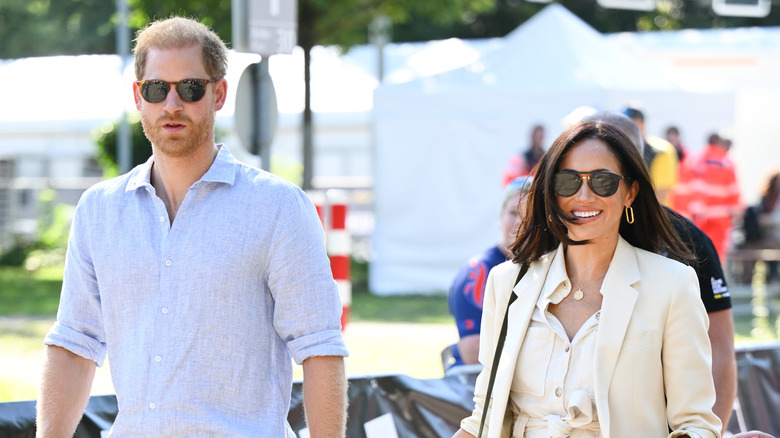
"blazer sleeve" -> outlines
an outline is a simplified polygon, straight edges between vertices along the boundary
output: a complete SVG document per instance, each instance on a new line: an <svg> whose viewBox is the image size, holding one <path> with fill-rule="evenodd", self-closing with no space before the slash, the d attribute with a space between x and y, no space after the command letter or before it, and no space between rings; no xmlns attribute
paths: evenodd
<svg viewBox="0 0 780 438"><path fill-rule="evenodd" d="M715 399L715 392L711 368L711 349L707 332L709 322L705 309L699 296L698 281L692 268L685 266L668 286L678 289L672 295L663 334L662 358L668 422L673 431L668 437L686 436L707 438L720 436L721 422L712 410Z"/></svg>
<svg viewBox="0 0 780 438"><path fill-rule="evenodd" d="M500 265L499 269L492 269L488 275L483 302L483 311L480 336L479 360L483 368L476 380L474 395L475 408L470 416L462 420L460 426L463 430L477 437L483 412L489 377L498 336L506 309L509 292L513 285L509 284L504 287L504 281L497 281L497 276L500 280L511 275L506 272L507 265ZM483 430L483 437L488 435L488 426L490 418L490 411L488 413ZM497 283L502 284L497 287ZM499 298L495 297L498 293ZM511 417L507 420L511 421Z"/></svg>

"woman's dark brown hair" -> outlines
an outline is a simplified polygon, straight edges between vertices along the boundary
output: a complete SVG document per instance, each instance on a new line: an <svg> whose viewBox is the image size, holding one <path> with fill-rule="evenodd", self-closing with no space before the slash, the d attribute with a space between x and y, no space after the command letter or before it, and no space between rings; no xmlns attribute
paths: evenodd
<svg viewBox="0 0 780 438"><path fill-rule="evenodd" d="M628 224L624 213L619 228L619 234L631 245L656 253L662 253L668 257L687 264L694 263L694 257L681 241L656 197L647 168L641 156L629 138L621 131L610 123L585 121L572 126L566 130L555 140L536 167L536 174L526 200L526 216L520 226L516 240L510 248L515 263L530 263L558 247L561 242L565 245L582 245L589 241L575 241L569 238L566 224L573 222L575 218L568 217L558 204L554 188L554 175L559 169L561 161L571 148L587 139L595 139L604 143L619 163L621 173L624 177L620 184L638 183L638 193L632 204L635 219L633 224Z"/></svg>

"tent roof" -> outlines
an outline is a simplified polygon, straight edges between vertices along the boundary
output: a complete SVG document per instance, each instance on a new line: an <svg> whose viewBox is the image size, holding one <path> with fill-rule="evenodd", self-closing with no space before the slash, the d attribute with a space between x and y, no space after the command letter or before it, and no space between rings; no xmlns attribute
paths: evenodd
<svg viewBox="0 0 780 438"><path fill-rule="evenodd" d="M487 53L477 61L465 67L404 84L389 87L423 88L428 92L470 88L509 90L521 92L584 92L598 90L677 90L677 85L653 64L631 54L625 50L610 43L608 39L559 4L553 2L505 37L504 47Z"/></svg>

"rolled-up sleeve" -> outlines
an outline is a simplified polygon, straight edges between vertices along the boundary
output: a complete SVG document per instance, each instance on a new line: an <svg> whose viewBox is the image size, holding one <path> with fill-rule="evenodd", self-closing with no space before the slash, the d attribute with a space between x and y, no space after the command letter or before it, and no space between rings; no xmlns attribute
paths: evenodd
<svg viewBox="0 0 780 438"><path fill-rule="evenodd" d="M80 356L95 362L98 366L102 366L106 355L106 346L101 311L101 302L95 273L90 256L89 237L84 226L87 210L86 201L88 194L79 201L69 237L59 308L57 316L57 320L44 339L44 344L60 346Z"/></svg>
<svg viewBox="0 0 780 438"><path fill-rule="evenodd" d="M302 191L294 191L282 209L285 220L279 222L274 234L272 249L275 256L269 258L268 275L268 284L274 300L273 324L280 338L284 340L296 364L302 364L305 359L315 356L349 356L341 335L341 324L340 320L342 308L336 284L333 279L325 247L322 228L313 205ZM289 217L298 219L290 222Z"/></svg>

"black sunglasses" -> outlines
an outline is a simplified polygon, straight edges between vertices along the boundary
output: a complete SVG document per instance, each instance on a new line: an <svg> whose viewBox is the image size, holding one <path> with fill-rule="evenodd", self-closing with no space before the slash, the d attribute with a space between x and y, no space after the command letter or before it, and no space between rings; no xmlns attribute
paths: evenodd
<svg viewBox="0 0 780 438"><path fill-rule="evenodd" d="M584 172L568 171L561 171L554 174L554 191L558 196L567 197L572 196L578 192L582 184L583 179L587 179L591 191L601 197L608 197L614 195L619 188L620 180L624 178L623 176L607 171Z"/></svg>
<svg viewBox="0 0 780 438"><path fill-rule="evenodd" d="M150 103L158 103L165 100L172 86L175 86L177 93L182 100L188 102L196 102L200 100L204 97L207 84L211 82L216 82L216 79L200 79L190 78L175 82L169 82L155 79L140 81L136 82L140 88L143 99Z"/></svg>

